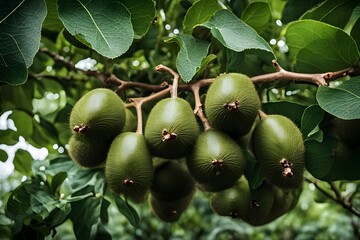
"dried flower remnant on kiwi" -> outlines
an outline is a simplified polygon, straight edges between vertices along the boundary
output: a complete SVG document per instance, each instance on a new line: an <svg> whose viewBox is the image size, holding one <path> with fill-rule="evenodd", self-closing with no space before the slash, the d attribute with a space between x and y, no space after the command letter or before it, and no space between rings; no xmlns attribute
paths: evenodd
<svg viewBox="0 0 360 240"><path fill-rule="evenodd" d="M286 159L284 157L280 162L281 166L282 164L283 172L283 176L287 177L291 177L295 174L292 172L292 168L293 164Z"/></svg>
<svg viewBox="0 0 360 240"><path fill-rule="evenodd" d="M240 105L240 103L237 99L236 101L227 103L224 104L224 108L227 108L225 109L232 111L230 110L235 110L239 109Z"/></svg>
<svg viewBox="0 0 360 240"><path fill-rule="evenodd" d="M83 133L87 132L88 128L88 126L84 124L78 124L80 125L76 125L73 127L73 131L77 133Z"/></svg>
<svg viewBox="0 0 360 240"><path fill-rule="evenodd" d="M174 132L170 133L168 130L164 129L163 128L162 135L162 141L164 142L174 140L177 138L177 134Z"/></svg>

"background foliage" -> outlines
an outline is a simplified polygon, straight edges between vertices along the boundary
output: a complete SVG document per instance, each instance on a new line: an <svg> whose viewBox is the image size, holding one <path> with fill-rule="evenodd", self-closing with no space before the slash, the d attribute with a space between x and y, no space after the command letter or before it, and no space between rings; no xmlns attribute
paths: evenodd
<svg viewBox="0 0 360 240"><path fill-rule="evenodd" d="M238 239L242 238L261 239L268 237L287 239L352 239L359 236L359 178L359 153L354 153L350 167L324 157L332 147L332 138L321 124L331 115L344 119L360 119L360 78L358 74L360 39L360 6L358 1L352 0L303 1L299 0L226 0L174 0L139 0L79 1L67 0L2 0L0 4L0 113L0 166L1 170L0 201L0 238L59 239L120 239ZM332 72L353 67L353 75L340 78L325 86L287 80L262 82L257 85L265 112L282 114L292 119L302 131L307 151L307 169L304 189L296 208L288 214L265 226L253 227L245 223L214 215L209 207L207 194L198 192L191 206L176 224L162 223L154 217L146 204L129 204L106 188L102 169L87 170L79 167L69 157L66 150L70 134L68 119L72 107L79 98L91 89L104 86L117 90L116 86L106 83L110 74L127 81L158 85L171 80L168 74L154 71L155 66L163 64L174 69L180 74L183 84L206 78L212 78L223 72L240 72L253 77L276 71L270 61L274 59L285 69L294 72L311 73ZM123 99L150 95L150 91L138 87L118 92ZM145 119L153 103L148 103L143 108ZM181 91L180 96L192 102L192 95Z"/></svg>

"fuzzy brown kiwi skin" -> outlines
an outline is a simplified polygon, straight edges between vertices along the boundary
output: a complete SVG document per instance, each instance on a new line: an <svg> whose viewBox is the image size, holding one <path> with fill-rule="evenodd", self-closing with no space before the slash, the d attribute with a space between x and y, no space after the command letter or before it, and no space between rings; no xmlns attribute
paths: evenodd
<svg viewBox="0 0 360 240"><path fill-rule="evenodd" d="M153 183L151 189L151 194L157 199L165 201L174 201L185 197L191 194L195 189L195 183L187 169L178 162L173 160L169 160L164 162L155 168L154 175Z"/></svg>
<svg viewBox="0 0 360 240"><path fill-rule="evenodd" d="M105 165L105 177L109 187L114 192L125 196L137 202L140 199L146 199L142 197L150 190L153 178L153 170L152 159L144 138L142 134L130 132L125 132L120 134L113 140L108 153Z"/></svg>
<svg viewBox="0 0 360 240"><path fill-rule="evenodd" d="M205 108L205 113L211 126L225 132L235 138L242 136L249 132L260 108L260 100L253 84L248 76L237 73L229 73L218 76L209 88L206 97L204 106Z"/></svg>
<svg viewBox="0 0 360 240"><path fill-rule="evenodd" d="M125 124L125 107L123 102L119 96L111 90L104 88L98 88L90 91L79 99L74 106L70 114L69 124L72 132L75 135L80 135L89 139L104 140L112 139L121 132Z"/></svg>
<svg viewBox="0 0 360 240"><path fill-rule="evenodd" d="M200 184L205 191L216 192L231 187L242 175L244 173L246 161L244 156L242 150L236 142L224 133L215 129L208 129L200 135L191 153L186 162L190 173L196 182Z"/></svg>
<svg viewBox="0 0 360 240"><path fill-rule="evenodd" d="M94 141L84 138L78 138L73 135L69 141L69 147L68 152L72 160L73 160L78 164L83 167L88 168L95 168L101 166L105 162L108 150L110 146L110 142Z"/></svg>
<svg viewBox="0 0 360 240"><path fill-rule="evenodd" d="M266 178L273 184L282 188L297 188L302 185L305 162L305 150L301 132L293 122L285 116L279 115L268 115L258 123L254 130L252 138L252 146L254 154Z"/></svg>
<svg viewBox="0 0 360 240"><path fill-rule="evenodd" d="M251 195L250 190L247 179L243 175L235 184L235 185L222 191L213 194L210 199L210 206L214 212L221 216L227 216L233 218L239 218L244 219L249 214L249 210L251 205Z"/></svg>
<svg viewBox="0 0 360 240"><path fill-rule="evenodd" d="M152 154L159 157L171 159L177 159L186 156L193 146L199 134L199 127L194 114L190 105L187 101L181 98L166 98L158 102L152 109L148 117L144 133L146 141Z"/></svg>

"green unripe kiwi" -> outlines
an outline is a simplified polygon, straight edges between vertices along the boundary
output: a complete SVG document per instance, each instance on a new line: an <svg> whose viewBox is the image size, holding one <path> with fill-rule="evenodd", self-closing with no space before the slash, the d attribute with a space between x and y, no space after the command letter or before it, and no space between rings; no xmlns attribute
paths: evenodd
<svg viewBox="0 0 360 240"><path fill-rule="evenodd" d="M248 182L243 175L236 183L233 187L224 190L213 194L210 199L210 206L214 212L221 216L228 216L234 218L245 218L248 216L251 203L251 195L249 186Z"/></svg>
<svg viewBox="0 0 360 240"><path fill-rule="evenodd" d="M69 141L69 147L68 152L72 160L73 160L83 167L91 168L96 167L100 165L105 162L107 154L110 144L103 141L93 141L89 139L83 138L77 138L73 134Z"/></svg>
<svg viewBox="0 0 360 240"><path fill-rule="evenodd" d="M150 189L153 177L153 170L152 159L144 138L143 135L132 132L125 132L118 135L113 141L110 147L106 161L105 168L105 177L109 187L112 191L126 196L135 201L138 199L143 199L143 197Z"/></svg>
<svg viewBox="0 0 360 240"><path fill-rule="evenodd" d="M199 127L192 109L188 102L181 98L166 98L158 102L152 109L148 117L145 129L145 139L153 155L160 157L171 159L180 158L188 154L195 142L199 134Z"/></svg>
<svg viewBox="0 0 360 240"><path fill-rule="evenodd" d="M289 211L293 209L298 201L300 195L302 190L302 188L294 189L282 189L275 186L274 187L274 202L269 214L268 215L265 220L266 222L270 222L289 212Z"/></svg>
<svg viewBox="0 0 360 240"><path fill-rule="evenodd" d="M353 148L360 146L360 119L346 120L335 118L333 121L333 126L338 138L350 147Z"/></svg>
<svg viewBox="0 0 360 240"><path fill-rule="evenodd" d="M268 223L267 218L272 208L274 201L275 193L274 186L266 181L263 181L263 183L251 193L251 203L248 216L247 216L243 220L254 226L259 226Z"/></svg>
<svg viewBox="0 0 360 240"><path fill-rule="evenodd" d="M136 131L137 125L137 120L135 116L131 110L127 108L125 110L126 114L126 118L124 128L123 126L122 132L132 132Z"/></svg>
<svg viewBox="0 0 360 240"><path fill-rule="evenodd" d="M305 150L301 132L295 124L287 117L280 115L269 115L259 122L253 131L252 144L254 154L266 178L272 183L282 188L296 188L302 185L305 161L304 156Z"/></svg>
<svg viewBox="0 0 360 240"><path fill-rule="evenodd" d="M245 75L237 73L229 73L218 76L209 88L207 92L204 106L205 108L205 113L211 126L227 133L233 137L238 137L246 134L251 128L260 108L260 100L256 90L250 78Z"/></svg>
<svg viewBox="0 0 360 240"><path fill-rule="evenodd" d="M216 129L209 129L202 133L197 140L191 154L187 159L187 164L189 171L193 177L201 186L204 190L213 192L214 191L219 191L231 187L242 175L244 173L246 160L245 159L242 150L236 142L226 134Z"/></svg>
<svg viewBox="0 0 360 240"><path fill-rule="evenodd" d="M92 90L84 95L77 101L72 110L70 116L70 127L73 134L79 135L99 141L100 140L105 140L113 138L120 133L124 126L125 122L125 107L123 102L119 96L111 90L104 88L98 88Z"/></svg>
<svg viewBox="0 0 360 240"><path fill-rule="evenodd" d="M171 160L161 164L155 168L154 175L153 183L151 189L151 194L157 199L167 201L174 201L185 197L191 194L195 189L195 184L190 174L186 168L176 161Z"/></svg>
<svg viewBox="0 0 360 240"><path fill-rule="evenodd" d="M193 198L193 194L191 194L180 199L172 201L168 201L160 200L156 198L150 194L149 200L149 204L152 211L155 216L162 221L171 223L174 222L178 221L184 211L187 209L191 202Z"/></svg>

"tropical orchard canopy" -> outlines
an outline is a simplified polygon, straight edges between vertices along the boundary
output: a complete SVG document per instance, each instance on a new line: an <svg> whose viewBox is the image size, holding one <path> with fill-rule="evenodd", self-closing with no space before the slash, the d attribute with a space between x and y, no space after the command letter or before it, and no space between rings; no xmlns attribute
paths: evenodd
<svg viewBox="0 0 360 240"><path fill-rule="evenodd" d="M0 73L1 119L0 126L1 202L0 228L5 238L68 238L88 239L124 237L142 239L176 238L248 238L261 239L267 236L282 238L331 238L352 239L359 236L359 146L360 91L359 62L360 31L359 2L352 0L303 1L297 0L253 1L179 0L173 1L131 0L103 1L36 0L14 1L6 0L0 2ZM209 205L210 194L197 191L191 204L176 223L164 224L152 214L147 202L136 204L109 190L106 183L103 168L86 169L73 162L67 152L70 135L69 116L74 105L85 94L95 88L105 87L116 92L134 114L133 127L135 132L140 114L144 124L151 109L158 100L167 96L176 88L180 97L192 104L200 124L206 119L201 110L207 88L219 74L230 72L242 73L250 77L260 95L262 112L266 114L280 114L292 120L301 131L305 147L305 168L302 192L295 208L272 222L256 228L240 220L233 220L215 215ZM339 142L329 124L334 120L352 122L351 128L344 136L354 135L345 154L337 150ZM255 161L248 165L246 176L252 189L258 188L265 179Z"/></svg>

